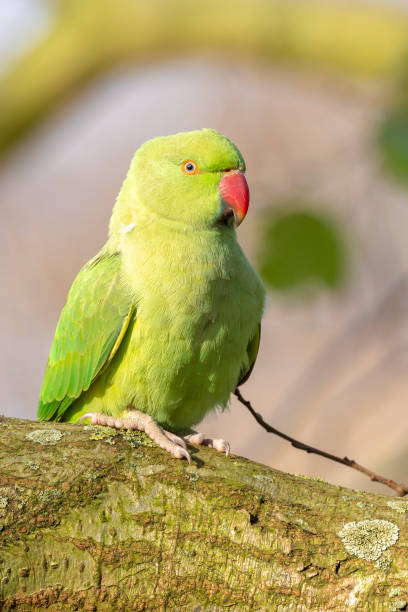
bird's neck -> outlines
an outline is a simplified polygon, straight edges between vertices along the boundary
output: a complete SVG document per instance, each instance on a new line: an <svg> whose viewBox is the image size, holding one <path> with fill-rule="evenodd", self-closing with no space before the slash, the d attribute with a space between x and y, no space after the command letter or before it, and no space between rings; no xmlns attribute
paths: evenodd
<svg viewBox="0 0 408 612"><path fill-rule="evenodd" d="M118 251L122 252L122 262L124 275L137 292L140 283L151 283L153 278L160 278L165 284L174 283L176 279L183 279L184 283L192 282L197 276L198 271L203 283L210 282L216 278L228 278L232 275L236 255L240 256L241 250L237 242L235 230L226 226L214 227L200 230L179 222L162 218L141 206L136 209L134 204L127 209L129 214L120 217L120 224L113 213L110 229L111 233L106 248L109 252ZM124 204L121 212L126 212L125 203ZM156 275L159 269L161 275Z"/></svg>
<svg viewBox="0 0 408 612"><path fill-rule="evenodd" d="M109 239L108 244L109 250L125 250L132 247L132 243L147 245L149 249L158 243L156 237L160 236L161 243L167 242L175 248L176 243L179 247L191 248L192 241L202 244L208 242L236 242L235 228L223 225L215 226L195 226L170 218L158 214L140 201L128 200L121 191L114 207L109 227Z"/></svg>

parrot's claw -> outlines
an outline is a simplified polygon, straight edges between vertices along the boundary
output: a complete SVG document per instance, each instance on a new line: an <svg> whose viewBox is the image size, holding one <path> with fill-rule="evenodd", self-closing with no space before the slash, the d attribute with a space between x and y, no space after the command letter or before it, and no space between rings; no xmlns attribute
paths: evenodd
<svg viewBox="0 0 408 612"><path fill-rule="evenodd" d="M176 458L180 459L184 458L191 464L191 459L190 455L186 449L186 444L184 440L178 436L165 430L157 424L151 416L138 410L132 410L127 412L125 417L114 417L100 413L86 413L77 421L80 422L87 418L91 420L92 425L99 425L108 426L119 429L129 429L141 431L145 433L163 449L167 451Z"/></svg>
<svg viewBox="0 0 408 612"><path fill-rule="evenodd" d="M182 438L173 433L163 429L164 434L168 437L171 441L187 450L187 446L185 440Z"/></svg>
<svg viewBox="0 0 408 612"><path fill-rule="evenodd" d="M98 416L98 413L85 413L78 419L77 423L81 423L86 419L90 419L93 424L92 418L95 416Z"/></svg>
<svg viewBox="0 0 408 612"><path fill-rule="evenodd" d="M185 440L193 444L205 446L213 448L221 452L224 452L227 457L230 452L230 446L229 442L223 439L218 439L208 438L202 433L195 433L184 436Z"/></svg>

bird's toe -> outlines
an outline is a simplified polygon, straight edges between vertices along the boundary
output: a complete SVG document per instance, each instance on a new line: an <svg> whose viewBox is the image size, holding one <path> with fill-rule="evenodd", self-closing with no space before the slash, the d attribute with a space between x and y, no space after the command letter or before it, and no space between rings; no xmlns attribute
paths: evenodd
<svg viewBox="0 0 408 612"><path fill-rule="evenodd" d="M185 436L184 439L193 444L202 445L205 439L205 435L202 433L194 433Z"/></svg>
<svg viewBox="0 0 408 612"><path fill-rule="evenodd" d="M177 445L185 449L187 449L186 443L184 439L180 437L173 433L166 430L163 430L164 433L169 440L173 442Z"/></svg>
<svg viewBox="0 0 408 612"><path fill-rule="evenodd" d="M230 443L227 441L223 439L213 439L212 442L212 447L216 449L217 451L222 452L223 452L228 456L230 452Z"/></svg>
<svg viewBox="0 0 408 612"><path fill-rule="evenodd" d="M230 452L230 446L229 442L223 439L216 439L207 437L202 432L196 432L183 437L184 439L190 443L209 447L215 449L220 452L224 452L228 456Z"/></svg>
<svg viewBox="0 0 408 612"><path fill-rule="evenodd" d="M191 457L187 450L177 445L174 445L173 449L170 450L171 453L175 458L180 459L186 459L190 464L191 462Z"/></svg>

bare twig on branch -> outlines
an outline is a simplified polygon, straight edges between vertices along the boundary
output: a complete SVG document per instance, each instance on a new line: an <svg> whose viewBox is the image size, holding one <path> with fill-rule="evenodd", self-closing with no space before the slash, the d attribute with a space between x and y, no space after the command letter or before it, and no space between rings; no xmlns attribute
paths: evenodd
<svg viewBox="0 0 408 612"><path fill-rule="evenodd" d="M266 431L284 439L291 443L292 446L311 454L315 454L359 471L367 476L373 481L381 483L396 491L399 496L403 496L408 495L408 486L403 484L399 484L392 480L381 476L377 474L353 460L346 457L342 458L318 449L303 443L280 431L268 424L259 413L255 411L250 402L244 398L237 387L234 392L237 398L249 411L255 419Z"/></svg>

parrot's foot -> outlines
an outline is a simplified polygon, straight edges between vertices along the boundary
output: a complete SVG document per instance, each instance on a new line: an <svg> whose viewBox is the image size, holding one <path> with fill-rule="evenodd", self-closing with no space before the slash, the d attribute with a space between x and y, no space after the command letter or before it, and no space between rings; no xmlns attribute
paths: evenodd
<svg viewBox="0 0 408 612"><path fill-rule="evenodd" d="M208 438L202 433L196 432L191 434L184 436L184 440L193 444L201 445L213 448L221 452L224 452L228 456L230 452L230 445L228 441L221 439Z"/></svg>
<svg viewBox="0 0 408 612"><path fill-rule="evenodd" d="M190 455L186 449L186 444L184 440L178 436L165 430L157 424L151 416L138 410L132 410L127 413L126 417L119 418L99 413L87 413L81 416L78 422L88 418L91 420L92 425L102 425L120 429L129 429L141 431L145 433L162 448L178 459L185 458L191 464L191 459Z"/></svg>

